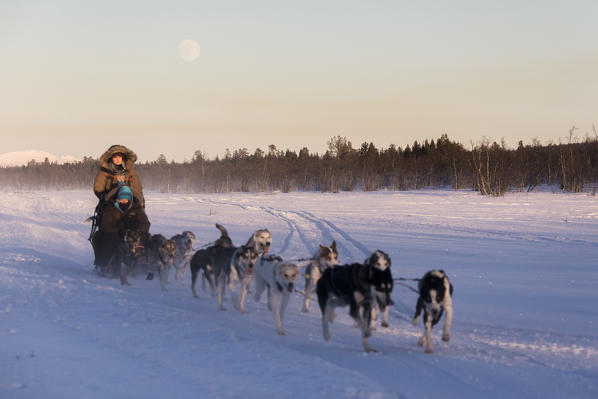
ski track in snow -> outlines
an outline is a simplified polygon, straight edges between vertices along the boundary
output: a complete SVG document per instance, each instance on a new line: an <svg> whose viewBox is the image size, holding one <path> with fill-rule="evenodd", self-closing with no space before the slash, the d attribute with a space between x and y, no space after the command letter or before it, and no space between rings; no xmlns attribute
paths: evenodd
<svg viewBox="0 0 598 399"><path fill-rule="evenodd" d="M481 397L595 397L598 393L598 335L587 335L581 326L576 334L542 330L460 320L460 308L456 306L450 343L440 341L441 324L434 329L435 355L425 355L417 342L424 328L410 325L416 295L397 285L393 293L396 304L390 313L390 329L377 328L370 341L379 353L363 354L358 330L353 327L346 308L337 310L338 317L331 326L332 340L326 343L321 336L321 316L314 301L308 314L300 313L301 297L293 296L285 318L286 337L276 335L273 319L263 300L256 304L249 293L246 304L249 315L239 315L227 300L227 312L217 312L215 300L201 290L199 299L191 298L189 272L184 282L170 280L168 292L160 292L157 281L145 281L139 274L132 287L121 287L117 279L104 279L92 273L88 265L73 261L81 250L78 245L66 245L62 257L53 246L55 233L74 228L72 222L64 222L59 208L52 217L41 220L36 211L19 219L18 212L11 216L0 206L0 219L9 227L0 228L4 242L0 246L0 326L0 367L7 372L0 379L0 398L59 397L270 397L274 389L278 397L416 398L437 396L474 398ZM279 232L280 255L291 258L314 253L318 245L338 241L340 259L364 259L372 251L355 237L352 229L310 210L294 210L245 201L252 196L213 199L198 195L191 202L200 206L233 207L232 216L249 212L262 213L278 221L273 228ZM492 239L544 241L543 235L528 231L518 234L447 225L445 229L468 235L480 234ZM13 233L21 221L46 231L47 243L41 246L32 241L21 242L28 230ZM547 241L594 248L596 237L568 240L547 236ZM411 224L425 236L448 233L402 219L403 227ZM181 200L166 197L155 202L161 206L180 206ZM77 226L76 239L86 238L87 225ZM62 375L56 368L66 367L70 375ZM226 221L225 228L234 227L234 218ZM111 384L97 380L98 375ZM1 343L11 342L12 348Z"/></svg>

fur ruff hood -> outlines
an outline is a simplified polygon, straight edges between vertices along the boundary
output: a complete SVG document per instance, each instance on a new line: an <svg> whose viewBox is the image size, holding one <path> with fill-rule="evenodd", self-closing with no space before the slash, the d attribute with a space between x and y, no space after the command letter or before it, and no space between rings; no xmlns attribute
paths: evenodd
<svg viewBox="0 0 598 399"><path fill-rule="evenodd" d="M124 158L123 163L125 170L129 170L132 169L134 164L137 159L137 155L133 151L122 145L112 145L108 150L103 153L99 159L100 167L107 170L112 171L112 166L111 160L112 156L116 153L122 153Z"/></svg>

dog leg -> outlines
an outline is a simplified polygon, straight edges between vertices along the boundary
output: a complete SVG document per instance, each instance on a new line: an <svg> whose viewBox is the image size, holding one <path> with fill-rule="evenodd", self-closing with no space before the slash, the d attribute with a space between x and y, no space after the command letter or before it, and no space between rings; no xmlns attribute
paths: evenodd
<svg viewBox="0 0 598 399"><path fill-rule="evenodd" d="M387 328L389 327L388 314L389 312L388 305L385 310L382 313L382 321L381 323L382 327Z"/></svg>
<svg viewBox="0 0 598 399"><path fill-rule="evenodd" d="M311 298L313 288L313 284L311 284L311 277L310 279L306 279L304 291L305 293L304 297L303 304L302 312L306 313L309 312L310 296Z"/></svg>
<svg viewBox="0 0 598 399"><path fill-rule="evenodd" d="M281 323L284 316L284 315L290 299L290 293L286 292L282 292L282 297L280 309Z"/></svg>
<svg viewBox="0 0 598 399"><path fill-rule="evenodd" d="M246 314L248 313L245 309L244 307L249 285L251 281L246 281L248 282L242 282L241 287L241 292L239 304L239 309L242 314Z"/></svg>
<svg viewBox="0 0 598 399"><path fill-rule="evenodd" d="M329 329L329 320L331 320L331 315L334 311L334 308L328 304L327 304L324 311L322 316L323 336L325 340L325 341L329 341L331 337L331 335Z"/></svg>
<svg viewBox="0 0 598 399"><path fill-rule="evenodd" d="M366 352L377 352L369 344L369 338L371 335L371 331L369 327L371 323L371 317L372 309L370 305L366 302L363 306L362 316L360 318L359 311L359 305L353 304L350 305L350 315L355 321L358 325L362 333L362 343L363 347Z"/></svg>
<svg viewBox="0 0 598 399"><path fill-rule="evenodd" d="M371 311L371 321L369 325L370 330L375 330L377 314L378 314L378 310L377 306L374 306Z"/></svg>
<svg viewBox="0 0 598 399"><path fill-rule="evenodd" d="M267 300L268 310L272 311L273 310L272 305L271 289L268 285L267 290Z"/></svg>
<svg viewBox="0 0 598 399"><path fill-rule="evenodd" d="M280 304L280 296L278 292L272 294L270 299L272 307L272 312L274 316L277 331L279 335L286 335L282 324Z"/></svg>
<svg viewBox="0 0 598 399"><path fill-rule="evenodd" d="M289 293L285 291L285 292L282 293L282 297L280 307L279 315L281 327L283 328L283 334L281 335L285 335L284 331L283 322L284 317L290 298L290 293Z"/></svg>
<svg viewBox="0 0 598 399"><path fill-rule="evenodd" d="M199 297L195 289L195 287L199 271L194 271L192 268L191 273L191 279L192 277L191 287L193 295L193 298L199 298Z"/></svg>
<svg viewBox="0 0 598 399"><path fill-rule="evenodd" d="M179 270L180 274L180 279L181 281L185 281L186 277L186 269L187 271L190 267L190 257L183 261L183 263L182 268Z"/></svg>
<svg viewBox="0 0 598 399"><path fill-rule="evenodd" d="M334 307L329 314L328 317L329 322L332 323L333 323L336 317L336 313Z"/></svg>
<svg viewBox="0 0 598 399"><path fill-rule="evenodd" d="M217 282L216 280L217 288L217 300L218 310L222 310L223 311L227 309L222 305L222 301L224 292L225 284L225 277L223 272L223 275L217 277Z"/></svg>
<svg viewBox="0 0 598 399"><path fill-rule="evenodd" d="M419 318L424 307L424 305L422 297L420 296L417 301L416 305L416 309L413 317L412 324L412 325L417 326L419 322Z"/></svg>
<svg viewBox="0 0 598 399"><path fill-rule="evenodd" d="M434 352L433 349L433 344L431 336L432 321L432 317L429 311L426 308L424 316L425 334L424 343L421 343L426 345L425 353L429 353L430 354Z"/></svg>
<svg viewBox="0 0 598 399"><path fill-rule="evenodd" d="M167 291L166 285L165 284L167 280L167 270L169 269L166 269L167 265L165 264L159 264L158 267L158 271L161 289L161 291Z"/></svg>
<svg viewBox="0 0 598 399"><path fill-rule="evenodd" d="M450 341L450 332L452 321L453 312L452 305L448 305L445 309L446 310L445 323L443 329L443 331L442 340L446 342Z"/></svg>
<svg viewBox="0 0 598 399"><path fill-rule="evenodd" d="M214 276L213 276L210 271L207 275L204 275L204 276L208 281L210 288L210 294L212 297L216 296L216 289L214 281Z"/></svg>
<svg viewBox="0 0 598 399"><path fill-rule="evenodd" d="M236 290L237 290L237 285L235 281L231 278L231 280L228 285L231 292L231 300L235 309L240 310L240 303L238 294Z"/></svg>
<svg viewBox="0 0 598 399"><path fill-rule="evenodd" d="M264 290L266 285L264 280L260 276L256 275L255 282L255 289L256 291L254 295L254 301L259 302L261 298L261 296Z"/></svg>
<svg viewBox="0 0 598 399"><path fill-rule="evenodd" d="M128 282L127 277L129 270L129 266L127 266L126 263L124 267L121 266L120 276L121 284L122 285L132 285Z"/></svg>

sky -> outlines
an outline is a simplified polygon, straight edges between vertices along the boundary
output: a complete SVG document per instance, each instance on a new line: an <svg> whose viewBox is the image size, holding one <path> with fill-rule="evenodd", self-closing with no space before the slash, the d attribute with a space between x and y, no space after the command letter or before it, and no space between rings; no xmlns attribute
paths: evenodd
<svg viewBox="0 0 598 399"><path fill-rule="evenodd" d="M111 144L123 144L134 150L142 161L153 160L163 153L168 160L190 160L198 149L210 158L223 155L226 149L247 148L250 152L273 144L279 149L299 150L304 147L322 154L333 136L344 136L356 146L371 141L378 147L401 146L445 135L468 146L484 139L504 140L511 146L536 139L543 143L564 141L573 125L580 140L593 132L593 124L598 125L598 23L598 1L399 1L168 1L97 1L6 1L0 2L0 134L2 141L0 153L36 149L62 155L99 157ZM198 58L190 61L179 55L178 45L187 38L198 43L201 50Z"/></svg>

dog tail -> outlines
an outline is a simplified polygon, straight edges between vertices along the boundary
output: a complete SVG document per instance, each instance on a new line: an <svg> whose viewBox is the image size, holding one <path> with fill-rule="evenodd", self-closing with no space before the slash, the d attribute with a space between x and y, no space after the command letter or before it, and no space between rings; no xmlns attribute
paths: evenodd
<svg viewBox="0 0 598 399"><path fill-rule="evenodd" d="M219 224L215 224L215 225L218 230L220 230L222 237L229 237L227 230L221 225Z"/></svg>

